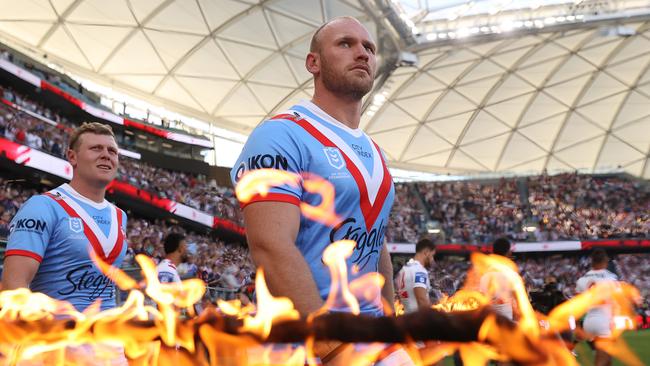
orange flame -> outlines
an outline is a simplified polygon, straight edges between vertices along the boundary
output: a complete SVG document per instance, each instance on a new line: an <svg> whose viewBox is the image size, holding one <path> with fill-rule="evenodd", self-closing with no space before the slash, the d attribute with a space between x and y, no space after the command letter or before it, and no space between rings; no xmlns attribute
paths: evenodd
<svg viewBox="0 0 650 366"><path fill-rule="evenodd" d="M248 317L244 318L244 330L258 335L265 339L270 332L272 324L277 321L291 320L299 318L299 312L294 309L292 301L285 297L273 297L267 287L263 272L258 268L256 279L256 289L258 306L257 313L254 317Z"/></svg>
<svg viewBox="0 0 650 366"><path fill-rule="evenodd" d="M332 184L320 177L310 174L303 174L302 176L289 172L272 169L260 169L247 172L238 183L235 189L236 196L240 202L247 203L257 196L266 197L272 188L287 185L294 187L299 187L301 182L304 190L310 193L315 193L321 195L321 203L316 206L301 202L299 206L303 215L310 219L329 226L335 226L342 221L335 212L335 190Z"/></svg>
<svg viewBox="0 0 650 366"><path fill-rule="evenodd" d="M347 270L346 259L351 255L356 243L350 240L343 240L333 243L324 250L323 257L323 262L329 267L331 276L331 285L329 295L323 307L323 311L334 309L348 308L354 314L360 314L360 308L357 298L350 292L347 279Z"/></svg>

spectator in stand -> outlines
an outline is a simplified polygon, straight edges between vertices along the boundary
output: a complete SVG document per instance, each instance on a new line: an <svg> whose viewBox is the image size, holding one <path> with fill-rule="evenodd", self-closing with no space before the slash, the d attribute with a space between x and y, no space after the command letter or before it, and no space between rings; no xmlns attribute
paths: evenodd
<svg viewBox="0 0 650 366"><path fill-rule="evenodd" d="M594 176L571 173L551 176L545 174L530 178L528 184L530 193L529 198L533 218L539 225L536 239L540 241L553 240L571 240L607 238L650 238L650 191L647 184L620 176Z"/></svg>

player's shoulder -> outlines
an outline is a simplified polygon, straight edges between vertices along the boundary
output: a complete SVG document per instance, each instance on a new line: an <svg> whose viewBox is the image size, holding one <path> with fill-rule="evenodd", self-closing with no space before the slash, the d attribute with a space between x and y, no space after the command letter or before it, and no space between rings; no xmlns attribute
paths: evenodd
<svg viewBox="0 0 650 366"><path fill-rule="evenodd" d="M618 279L618 275L611 271L607 269L604 270L604 275L607 277L615 280Z"/></svg>
<svg viewBox="0 0 650 366"><path fill-rule="evenodd" d="M56 203L54 199L50 197L45 194L38 194L32 196L22 205L21 210L25 211L28 210L36 210L43 213L43 212L48 211L47 208L56 207Z"/></svg>
<svg viewBox="0 0 650 366"><path fill-rule="evenodd" d="M265 120L256 127L253 133L257 134L264 133L280 133L295 132L303 130L297 122L301 119L301 118L295 114L289 112L285 112L273 116Z"/></svg>
<svg viewBox="0 0 650 366"><path fill-rule="evenodd" d="M123 223L127 218L128 217L126 211L123 210L117 206L111 203L115 208L116 210L116 212L121 213Z"/></svg>

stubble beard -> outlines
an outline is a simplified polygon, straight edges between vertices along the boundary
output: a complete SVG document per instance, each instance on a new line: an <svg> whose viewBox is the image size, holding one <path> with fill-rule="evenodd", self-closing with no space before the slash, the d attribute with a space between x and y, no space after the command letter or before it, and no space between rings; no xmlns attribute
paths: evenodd
<svg viewBox="0 0 650 366"><path fill-rule="evenodd" d="M331 62L324 61L322 64L321 73L321 77L324 87L335 94L349 97L350 99L357 100L361 100L372 88L374 80L371 76L369 79L356 78L355 76L347 78L341 74L337 74L336 70L329 66Z"/></svg>

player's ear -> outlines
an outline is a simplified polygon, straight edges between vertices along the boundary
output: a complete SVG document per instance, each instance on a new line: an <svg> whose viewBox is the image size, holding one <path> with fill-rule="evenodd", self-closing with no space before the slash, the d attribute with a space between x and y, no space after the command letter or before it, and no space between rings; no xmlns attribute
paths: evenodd
<svg viewBox="0 0 650 366"><path fill-rule="evenodd" d="M315 76L316 75L320 72L320 56L318 53L314 52L310 52L307 56L306 58L305 65L308 72Z"/></svg>
<svg viewBox="0 0 650 366"><path fill-rule="evenodd" d="M66 156L68 161L72 166L73 168L76 167L77 163L77 156L76 151L72 149L68 149L66 153Z"/></svg>

